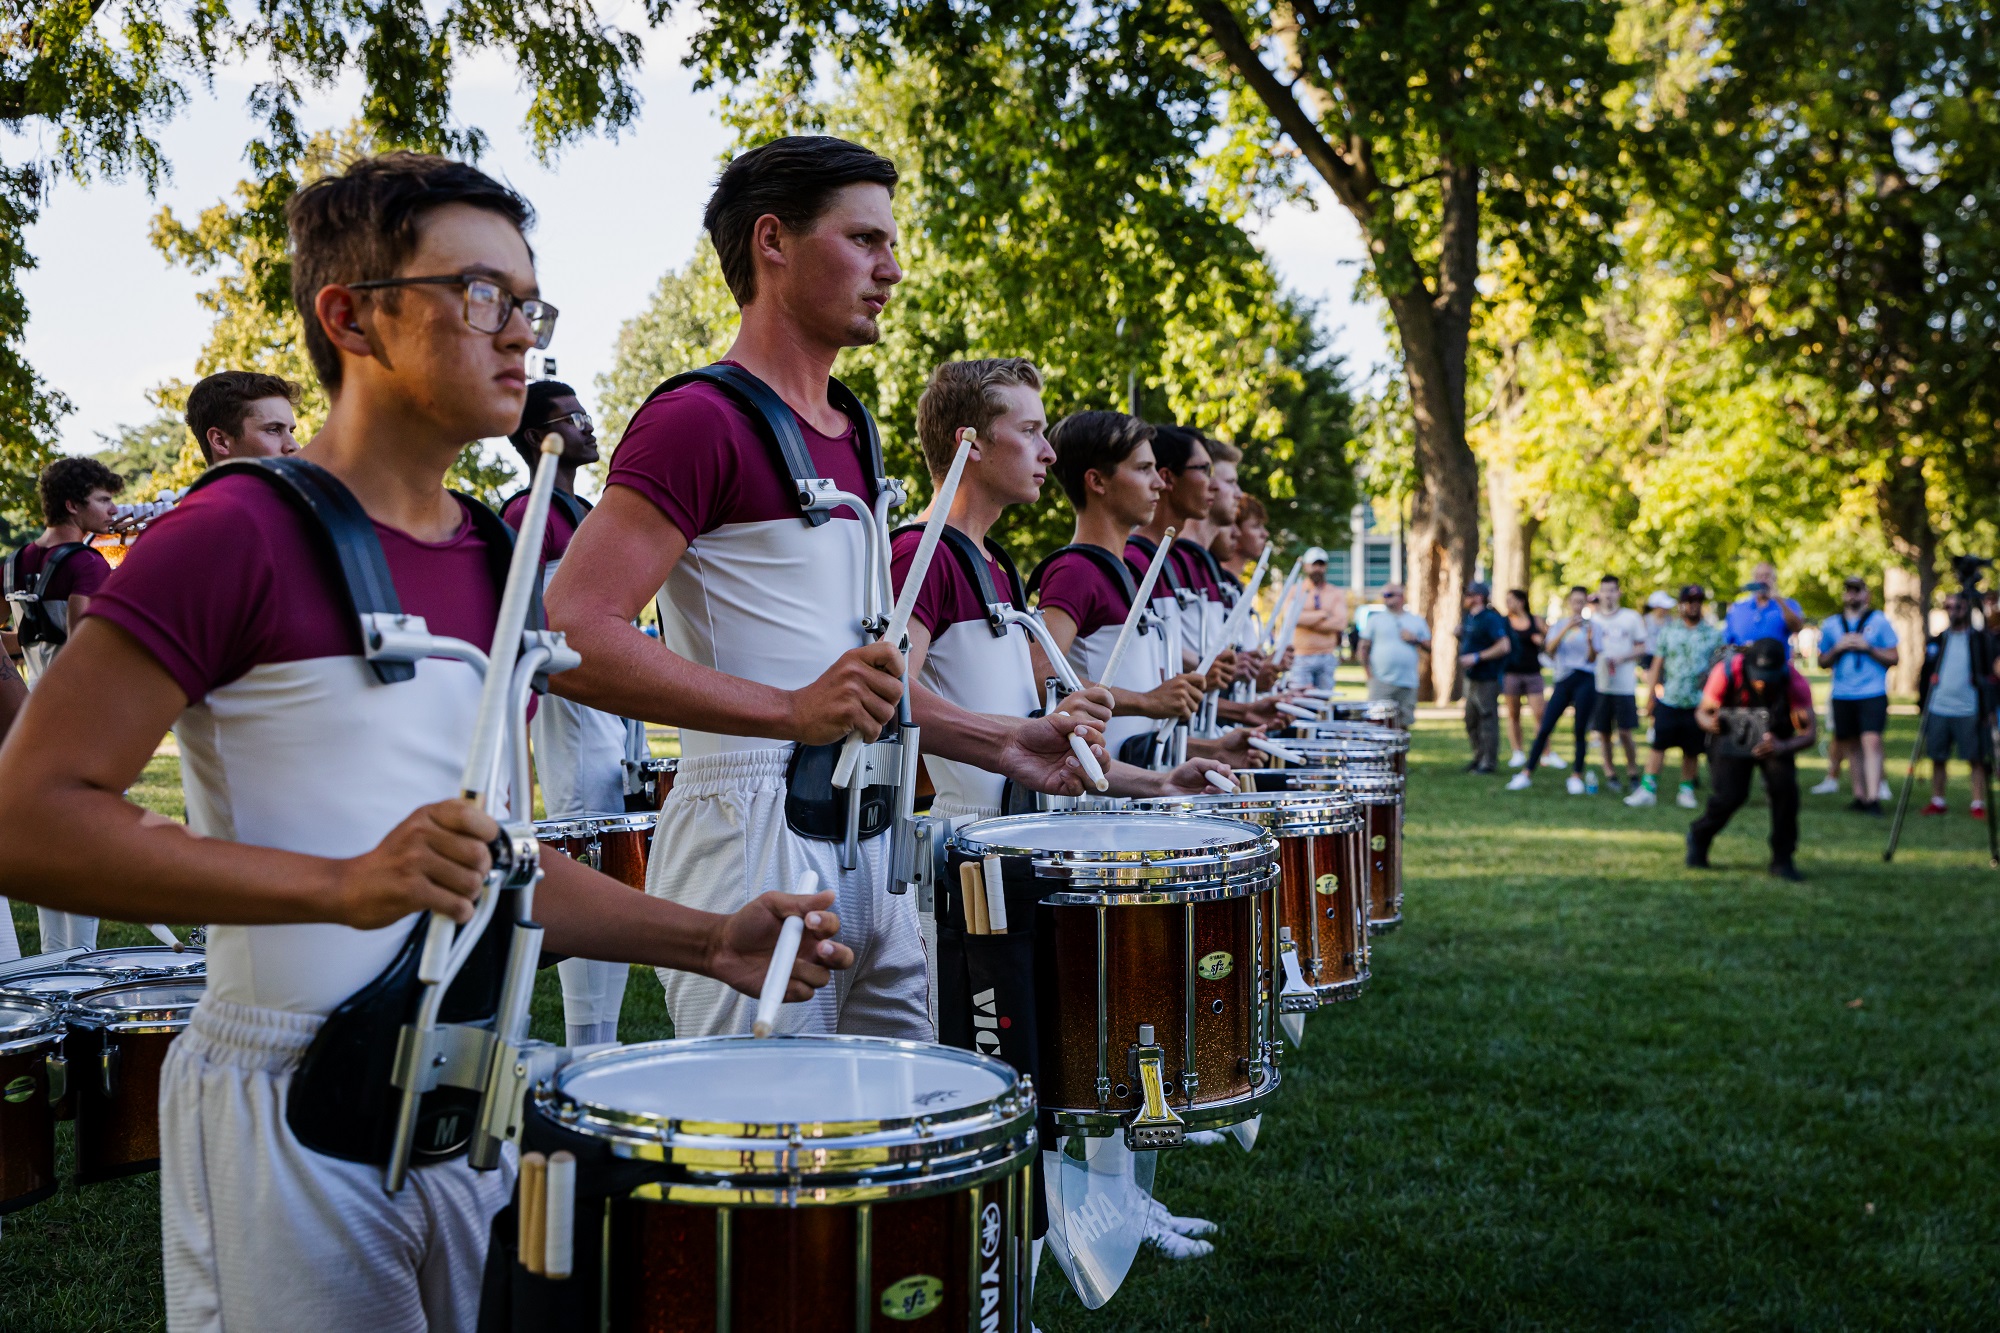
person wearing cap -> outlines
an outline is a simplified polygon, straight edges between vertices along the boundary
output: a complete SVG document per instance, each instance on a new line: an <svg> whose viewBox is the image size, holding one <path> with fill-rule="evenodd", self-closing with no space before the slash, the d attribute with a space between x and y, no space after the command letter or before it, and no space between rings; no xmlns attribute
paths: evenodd
<svg viewBox="0 0 2000 1333"><path fill-rule="evenodd" d="M1761 638L1773 638L1784 644L1788 662L1792 654L1791 636L1799 632L1805 624L1797 601L1779 594L1775 567L1767 560L1754 565L1750 582L1743 585L1742 590L1752 595L1737 602L1730 607L1725 620L1725 640L1733 646L1745 646Z"/></svg>
<svg viewBox="0 0 2000 1333"><path fill-rule="evenodd" d="M1753 774L1761 772L1770 803L1770 875L1797 883L1802 877L1795 866L1800 801L1795 768L1795 755L1816 744L1818 734L1810 687L1804 677L1787 661L1785 643L1766 636L1711 669L1696 713L1699 726L1720 739L1726 710L1763 710L1766 728L1745 755L1719 743L1711 754L1712 793L1703 814L1691 825L1686 836L1686 863L1690 868L1709 869L1709 846L1750 796Z"/></svg>
<svg viewBox="0 0 2000 1333"><path fill-rule="evenodd" d="M1899 661L1899 638L1888 617L1870 606L1870 591L1865 578L1851 574L1844 580L1841 612L1826 618L1819 630L1819 666L1832 672L1831 703L1833 734L1828 777L1810 790L1817 796L1841 791L1840 771L1844 761L1851 761L1852 800L1850 808L1879 818L1884 814L1880 803L1891 795L1884 778L1883 736L1888 716L1887 671Z"/></svg>
<svg viewBox="0 0 2000 1333"><path fill-rule="evenodd" d="M1646 634L1644 650L1637 660L1637 668L1642 673L1650 670L1654 661L1657 639L1661 631L1673 622L1678 599L1664 591L1656 591L1648 595L1642 617Z"/></svg>
<svg viewBox="0 0 2000 1333"><path fill-rule="evenodd" d="M1326 584L1327 555L1324 548L1310 547L1304 554L1305 576L1298 584L1291 598L1300 604L1291 648L1295 654L1291 680L1295 687L1333 689L1343 636L1347 627L1349 610L1346 590ZM1292 603L1286 605L1273 611L1277 623L1282 625Z"/></svg>
<svg viewBox="0 0 2000 1333"><path fill-rule="evenodd" d="M1704 618L1706 592L1698 583L1682 586L1677 599L1678 618L1660 627L1653 640L1653 652L1644 690L1651 721L1646 771L1638 788L1624 801L1628 806L1645 807L1657 804L1657 786L1668 749L1681 751L1681 779L1676 802L1681 808L1694 809L1698 805L1694 785L1707 740L1695 717L1705 681L1726 650L1722 629Z"/></svg>
<svg viewBox="0 0 2000 1333"><path fill-rule="evenodd" d="M1506 659L1512 647L1507 620L1490 605L1490 585L1476 580L1467 587L1464 598L1465 619L1458 631L1460 667L1465 671L1464 698L1465 727L1473 755L1466 768L1469 772L1487 774L1496 773L1499 738L1499 697Z"/></svg>

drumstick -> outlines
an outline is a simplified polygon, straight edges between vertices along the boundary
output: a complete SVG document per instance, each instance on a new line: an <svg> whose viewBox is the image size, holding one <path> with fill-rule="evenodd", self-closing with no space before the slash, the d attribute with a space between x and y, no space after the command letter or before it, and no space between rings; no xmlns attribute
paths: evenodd
<svg viewBox="0 0 2000 1333"><path fill-rule="evenodd" d="M1320 720L1319 714L1315 711L1286 702L1280 701L1275 706L1277 710L1295 718L1316 722Z"/></svg>
<svg viewBox="0 0 2000 1333"><path fill-rule="evenodd" d="M186 946L165 924L149 924L147 928L157 939L177 952L185 951Z"/></svg>
<svg viewBox="0 0 2000 1333"><path fill-rule="evenodd" d="M540 1152L527 1152L520 1158L518 1203L519 1225L518 1247L521 1264L531 1273L539 1275L545 1271L546 1241L544 1209L546 1205L546 1157Z"/></svg>
<svg viewBox="0 0 2000 1333"><path fill-rule="evenodd" d="M1261 737L1253 736L1248 738L1247 744L1252 748L1276 758L1288 764L1303 766L1308 760L1298 752Z"/></svg>
<svg viewBox="0 0 2000 1333"><path fill-rule="evenodd" d="M763 982L753 1026L753 1035L760 1038L770 1036L779 1008L783 1002L804 930L803 916L787 916L782 925L779 939L774 949ZM818 889L818 877L815 871L806 870L801 875L793 892L802 896L814 894Z"/></svg>
<svg viewBox="0 0 2000 1333"><path fill-rule="evenodd" d="M1041 647L1066 692L1079 692L1083 687L1073 668L1057 648L1039 619L1030 613L1003 608L1002 613L1008 624L1019 624ZM1089 745L1072 730L1068 737L1071 749L1078 759L1087 780L1099 793L1108 790L1108 781Z"/></svg>
<svg viewBox="0 0 2000 1333"><path fill-rule="evenodd" d="M962 902L967 934L981 935L988 934L985 913L985 896L980 867L977 863L967 861L960 864Z"/></svg>
<svg viewBox="0 0 2000 1333"><path fill-rule="evenodd" d="M1266 633L1262 643L1267 649L1275 643L1280 624L1288 606L1288 602L1302 575L1303 559L1302 554L1295 561L1280 588L1274 607L1274 612L1271 623L1266 627Z"/></svg>
<svg viewBox="0 0 2000 1333"><path fill-rule="evenodd" d="M576 1160L571 1152L559 1149L547 1159L545 1199L542 1212L545 1237L543 1257L543 1274L551 1280L567 1279L572 1274L574 1228Z"/></svg>
<svg viewBox="0 0 2000 1333"><path fill-rule="evenodd" d="M1001 856L994 854L983 857L983 877L984 905L991 934L1007 934L1008 926Z"/></svg>
<svg viewBox="0 0 2000 1333"><path fill-rule="evenodd" d="M1138 621L1145 609L1173 545L1176 530L1170 526L1165 531L1133 600L1127 616L1100 677L1102 683L1109 685L1135 632Z"/></svg>
<svg viewBox="0 0 2000 1333"><path fill-rule="evenodd" d="M1235 783L1218 771L1213 769L1208 769L1203 771L1206 780L1219 791L1234 794L1237 790Z"/></svg>
<svg viewBox="0 0 2000 1333"><path fill-rule="evenodd" d="M1248 613L1267 570L1272 547L1267 544L1256 565L1250 583L1232 608L1216 647L1207 654L1195 673L1205 678L1209 670L1222 651L1232 646L1236 637L1240 634L1243 620Z"/></svg>
<svg viewBox="0 0 2000 1333"><path fill-rule="evenodd" d="M974 433L970 428L961 428L958 448L950 467L933 498L931 509L905 580L880 641L899 648L940 538L973 443ZM831 784L836 790L848 786L862 743L859 733L850 733L846 739Z"/></svg>

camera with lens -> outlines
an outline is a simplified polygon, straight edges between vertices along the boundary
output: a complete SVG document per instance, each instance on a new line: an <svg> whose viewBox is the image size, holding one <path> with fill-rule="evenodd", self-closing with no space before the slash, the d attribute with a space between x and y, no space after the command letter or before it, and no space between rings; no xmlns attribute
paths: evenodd
<svg viewBox="0 0 2000 1333"><path fill-rule="evenodd" d="M1982 570L1993 565L1993 558L1968 554L1954 556L1952 563L1953 569L1960 581L1963 589L1968 595L1976 594L1979 590L1979 584Z"/></svg>

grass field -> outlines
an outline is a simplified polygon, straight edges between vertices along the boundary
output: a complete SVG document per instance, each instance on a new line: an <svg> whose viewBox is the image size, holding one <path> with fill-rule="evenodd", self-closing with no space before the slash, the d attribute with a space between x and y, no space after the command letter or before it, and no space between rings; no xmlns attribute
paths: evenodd
<svg viewBox="0 0 2000 1333"><path fill-rule="evenodd" d="M1460 772L1465 744L1454 723L1422 722L1411 764L1407 925L1378 943L1372 989L1356 1003L1319 1014L1284 1069L1288 1090L1250 1156L1232 1146L1182 1150L1161 1164L1159 1194L1172 1207L1222 1224L1215 1255L1180 1266L1143 1253L1124 1289L1103 1311L1084 1312L1050 1264L1037 1293L1044 1333L1360 1329L2000 1329L2000 1075L1995 1074L2000 1035L2000 874L1986 868L1984 828L1965 817L1962 779L1951 820L1913 820L1895 865L1879 860L1885 825L1840 811L1843 798L1806 797L1800 886L1765 877L1765 812L1754 800L1715 847L1713 873L1681 868L1684 810L1627 810L1610 795L1570 799L1551 775L1526 795ZM155 1177L147 1176L58 1197L5 1220L0 1246L0 1330L141 1330L160 1324ZM665 1032L657 984L635 971L624 1026L629 1040ZM171 759L151 768L140 799L178 814ZM555 1031L554 977L545 975L537 1024ZM1913 719L1898 719L1890 753L1907 754ZM137 928L106 927L106 941L138 940ZM34 913L16 906L27 946Z"/></svg>

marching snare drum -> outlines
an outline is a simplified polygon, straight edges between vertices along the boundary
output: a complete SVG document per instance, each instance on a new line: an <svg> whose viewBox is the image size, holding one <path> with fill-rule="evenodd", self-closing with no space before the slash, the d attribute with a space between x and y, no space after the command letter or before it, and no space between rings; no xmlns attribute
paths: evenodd
<svg viewBox="0 0 2000 1333"><path fill-rule="evenodd" d="M96 950L77 955L65 964L66 968L111 972L126 980L157 979L194 976L205 973L205 950L199 947L187 947L177 950L161 945L147 945Z"/></svg>
<svg viewBox="0 0 2000 1333"><path fill-rule="evenodd" d="M158 1107L160 1073L168 1046L184 1030L206 984L204 975L126 982L77 995L66 1016L68 1080L76 1097L76 1182L87 1184L157 1168L159 1156Z"/></svg>
<svg viewBox="0 0 2000 1333"><path fill-rule="evenodd" d="M1327 712L1330 719L1339 722L1363 723L1398 730L1397 723L1399 715L1398 706L1392 699L1373 700L1334 700L1327 703Z"/></svg>
<svg viewBox="0 0 2000 1333"><path fill-rule="evenodd" d="M627 813L658 811L663 805L674 784L679 760L674 758L650 758L642 760L623 760L623 789Z"/></svg>
<svg viewBox="0 0 2000 1333"><path fill-rule="evenodd" d="M1366 814L1366 850L1370 896L1370 934L1381 934L1401 924L1403 904L1403 872L1402 863L1404 780L1401 774L1378 767L1357 766L1340 768L1257 770L1255 780L1260 789L1321 789L1346 793L1361 804Z"/></svg>
<svg viewBox="0 0 2000 1333"><path fill-rule="evenodd" d="M1096 1137L1122 1131L1133 1149L1178 1146L1189 1128L1232 1126L1260 1115L1280 1084L1274 1060L1272 959L1261 948L1278 876L1276 843L1263 829L1236 820L1129 810L1020 815L976 822L954 832L947 851L955 887L962 864L999 858L1002 880L1027 909L1017 922L1008 892L1010 929L1033 929L1041 1103L1064 1132ZM939 924L965 926L963 894L940 893Z"/></svg>
<svg viewBox="0 0 2000 1333"><path fill-rule="evenodd" d="M1331 766L1354 763L1381 763L1400 775L1406 774L1407 754L1410 744L1410 735L1397 729L1359 722L1318 722L1298 724L1281 742L1289 748L1300 751L1319 762L1315 766Z"/></svg>
<svg viewBox="0 0 2000 1333"><path fill-rule="evenodd" d="M640 1333L814 1329L929 1328L1029 1333L1029 1167L1037 1147L1033 1089L1006 1064L975 1053L891 1039L843 1036L782 1036L765 1039L728 1037L646 1043L593 1053L562 1068L531 1095L525 1148L572 1151L578 1162L571 1280L528 1276L515 1245L510 1320L514 1329L602 1328Z"/></svg>
<svg viewBox="0 0 2000 1333"><path fill-rule="evenodd" d="M648 855L657 819L657 813L643 813L537 822L536 829L539 842L636 889L645 889Z"/></svg>
<svg viewBox="0 0 2000 1333"><path fill-rule="evenodd" d="M55 1111L51 1061L59 1049L62 1034L61 1015L55 1005L23 997L0 999L0 1215L30 1205L52 1194L56 1187Z"/></svg>
<svg viewBox="0 0 2000 1333"><path fill-rule="evenodd" d="M1301 993L1279 976L1278 1006L1281 1012L1310 1013L1323 1004L1358 997L1369 978L1367 869L1364 844L1365 815L1361 806L1344 792L1329 790L1290 790L1152 798L1134 803L1135 807L1181 814L1227 817L1262 826L1278 841L1280 878L1273 911L1268 916L1263 943L1266 958L1280 958L1286 931L1307 990Z"/></svg>

